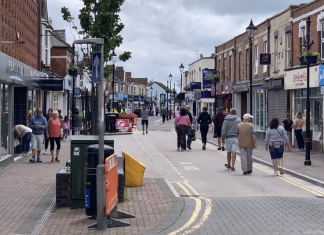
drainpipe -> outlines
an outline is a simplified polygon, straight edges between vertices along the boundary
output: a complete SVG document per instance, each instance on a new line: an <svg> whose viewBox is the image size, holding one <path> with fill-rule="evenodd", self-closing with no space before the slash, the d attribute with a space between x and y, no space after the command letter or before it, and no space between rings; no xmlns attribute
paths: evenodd
<svg viewBox="0 0 324 235"><path fill-rule="evenodd" d="M265 89L265 94L266 106L265 104L266 108L265 123L266 124L265 128L265 132L267 130L269 122L268 111L268 91L269 90ZM270 20L268 20L267 33L267 43L268 41L267 50L269 54L270 52L270 31L271 29ZM270 77L270 67L271 66L267 65L267 77ZM265 139L265 134L264 137Z"/></svg>

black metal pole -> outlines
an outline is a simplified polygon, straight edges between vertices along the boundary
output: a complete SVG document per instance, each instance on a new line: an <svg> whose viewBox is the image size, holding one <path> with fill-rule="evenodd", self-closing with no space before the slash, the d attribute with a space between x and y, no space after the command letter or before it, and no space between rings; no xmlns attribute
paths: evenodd
<svg viewBox="0 0 324 235"><path fill-rule="evenodd" d="M217 99L216 90L217 92L216 86L217 82L215 78L214 79L214 87L215 91L214 102L214 112L216 116L217 103ZM214 131L213 138L217 138L217 130L215 126L214 127Z"/></svg>
<svg viewBox="0 0 324 235"><path fill-rule="evenodd" d="M252 113L252 40L253 39L249 38L249 48L250 46L249 53L249 71L250 87L249 91L250 103L250 115L254 115Z"/></svg>
<svg viewBox="0 0 324 235"><path fill-rule="evenodd" d="M310 133L310 101L309 97L310 93L309 82L310 77L309 76L309 67L310 65L307 61L307 89L306 108L306 136L305 140L306 146L305 158L304 165L311 165L310 154L310 140L311 142ZM309 15L306 22L307 24L307 51L311 50L310 49L310 26L311 20L310 22L310 17Z"/></svg>
<svg viewBox="0 0 324 235"><path fill-rule="evenodd" d="M114 74L115 66L113 62L112 80L112 107L111 107L113 111L111 112L114 112Z"/></svg>
<svg viewBox="0 0 324 235"><path fill-rule="evenodd" d="M71 121L72 127L72 135L76 134L75 133L75 76L73 72L72 79L72 112L70 113L72 113L71 117L72 115L72 123ZM74 65L75 61L75 46L73 43L72 50L73 50L72 53L72 59L71 57L72 66Z"/></svg>
<svg viewBox="0 0 324 235"><path fill-rule="evenodd" d="M176 95L175 86L175 82L174 84L174 107L173 111L174 109L174 113L175 115L175 93ZM175 117L176 116L174 116L174 117Z"/></svg>
<svg viewBox="0 0 324 235"><path fill-rule="evenodd" d="M169 113L168 108L168 82L170 81L167 81L167 90L166 91L167 97L166 101L167 105L167 111L166 118L168 121L168 111Z"/></svg>
<svg viewBox="0 0 324 235"><path fill-rule="evenodd" d="M180 93L182 93L182 73L181 71L181 75L180 86ZM182 97L180 94L181 99L180 97L180 107L181 109L182 101Z"/></svg>

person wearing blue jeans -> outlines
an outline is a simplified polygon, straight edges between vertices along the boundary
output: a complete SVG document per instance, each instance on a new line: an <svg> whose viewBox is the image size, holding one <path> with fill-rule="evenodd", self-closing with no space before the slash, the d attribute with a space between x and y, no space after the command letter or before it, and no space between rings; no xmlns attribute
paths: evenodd
<svg viewBox="0 0 324 235"><path fill-rule="evenodd" d="M27 157L30 147L32 129L23 125L15 125L14 130L14 138L17 139L21 139L20 143L22 146L22 156Z"/></svg>

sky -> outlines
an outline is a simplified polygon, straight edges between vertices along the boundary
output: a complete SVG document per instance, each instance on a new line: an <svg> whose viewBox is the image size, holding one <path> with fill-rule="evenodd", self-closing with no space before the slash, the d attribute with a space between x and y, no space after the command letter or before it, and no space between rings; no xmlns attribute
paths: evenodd
<svg viewBox="0 0 324 235"><path fill-rule="evenodd" d="M182 62L186 71L189 64L197 60L202 53L204 57L210 56L214 51L214 47L223 43L244 32L252 19L256 26L268 18L286 9L291 5L297 5L301 3L308 3L312 0L228 0L224 1L218 0L125 0L120 13L120 20L125 26L121 34L124 39L122 45L114 51L117 55L125 51L132 51L132 58L125 62L120 61L116 62L115 66L123 66L125 71L131 72L133 78L146 77L150 80L166 83L171 72L172 76L172 83L179 83L180 77L179 67ZM75 39L79 39L79 37L69 24L62 20L61 7L68 7L75 20L76 25L78 25L78 14L83 5L82 0L48 0L48 13L52 20L53 29L66 29L67 43L72 44Z"/></svg>

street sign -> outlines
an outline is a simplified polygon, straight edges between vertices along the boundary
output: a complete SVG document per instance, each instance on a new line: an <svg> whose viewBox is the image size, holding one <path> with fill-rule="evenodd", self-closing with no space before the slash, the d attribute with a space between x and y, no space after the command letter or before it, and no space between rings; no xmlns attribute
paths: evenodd
<svg viewBox="0 0 324 235"><path fill-rule="evenodd" d="M101 62L102 56L100 52L94 52L92 55L92 75L94 83L100 83L101 77Z"/></svg>
<svg viewBox="0 0 324 235"><path fill-rule="evenodd" d="M187 105L189 102L189 97L187 97L185 99Z"/></svg>

